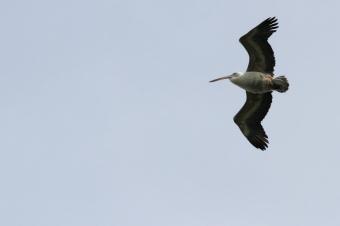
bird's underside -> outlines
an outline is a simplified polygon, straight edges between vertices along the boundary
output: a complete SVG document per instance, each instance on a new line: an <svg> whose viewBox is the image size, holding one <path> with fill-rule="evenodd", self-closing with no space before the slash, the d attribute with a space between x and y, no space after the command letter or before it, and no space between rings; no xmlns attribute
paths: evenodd
<svg viewBox="0 0 340 226"><path fill-rule="evenodd" d="M269 92L273 90L274 88L273 78L272 75L259 72L245 72L240 76L233 78L229 80L234 84L238 86L246 91L257 94Z"/></svg>
<svg viewBox="0 0 340 226"><path fill-rule="evenodd" d="M271 74L267 74L260 72L245 72L240 76L231 78L230 81L236 85L247 91L251 93L257 94L261 94L266 93L272 91L284 92L288 90L289 85L287 79L283 76L279 76L275 78Z"/></svg>

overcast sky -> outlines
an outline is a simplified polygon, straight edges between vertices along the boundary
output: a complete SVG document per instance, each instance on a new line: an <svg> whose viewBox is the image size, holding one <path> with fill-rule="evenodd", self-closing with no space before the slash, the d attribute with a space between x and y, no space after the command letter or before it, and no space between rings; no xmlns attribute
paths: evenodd
<svg viewBox="0 0 340 226"><path fill-rule="evenodd" d="M0 1L0 225L9 226L285 226L329 226L340 225L340 147L339 143L340 119L339 85L340 39L340 1L278 1L174 0L170 1L132 0L60 0L56 1L30 0ZM280 29L270 38L277 60L275 73L288 76L291 85L288 93L274 93L272 106L263 123L270 140L270 145L266 152L259 151L249 144L232 120L245 101L245 92L228 81L211 84L207 82L217 76L245 70L248 63L248 55L237 39L270 15L279 17Z"/></svg>

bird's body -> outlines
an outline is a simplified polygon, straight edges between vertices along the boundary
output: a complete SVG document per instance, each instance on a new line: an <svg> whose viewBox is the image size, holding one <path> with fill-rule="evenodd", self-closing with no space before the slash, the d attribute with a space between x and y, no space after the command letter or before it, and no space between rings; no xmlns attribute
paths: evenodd
<svg viewBox="0 0 340 226"><path fill-rule="evenodd" d="M267 92L272 91L272 83L273 77L270 75L264 73L258 72L245 72L239 76L231 78L230 81L241 88L249 92L258 94Z"/></svg>
<svg viewBox="0 0 340 226"><path fill-rule="evenodd" d="M247 97L246 102L239 112L234 116L234 121L239 127L242 132L249 142L259 149L264 150L268 147L268 138L261 124L271 105L272 99L272 91L285 92L288 90L289 84L285 76L279 76L274 78L274 73L275 59L273 51L267 40L276 30L278 27L277 19L274 17L267 19L244 35L239 40L249 54L249 62L247 70L245 73L233 73L232 75L226 76L210 81L213 82L224 79L228 79L233 83L246 91Z"/></svg>
<svg viewBox="0 0 340 226"><path fill-rule="evenodd" d="M266 93L272 91L285 92L288 88L288 83L286 87L285 88L284 84L280 85L279 82L283 79L284 81L285 77L284 76L280 76L276 78L275 78L270 74L263 73L261 72L250 71L248 72L242 73L238 72L236 73L238 76L231 77L230 80L233 83L246 91L256 94L261 94Z"/></svg>

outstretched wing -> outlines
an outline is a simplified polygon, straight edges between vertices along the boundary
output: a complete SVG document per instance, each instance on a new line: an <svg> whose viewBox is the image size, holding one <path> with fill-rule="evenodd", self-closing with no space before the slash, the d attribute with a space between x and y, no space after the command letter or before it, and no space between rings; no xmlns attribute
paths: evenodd
<svg viewBox="0 0 340 226"><path fill-rule="evenodd" d="M275 59L273 51L267 40L276 30L278 26L277 18L273 17L265 20L246 34L239 39L241 43L247 51L249 55L249 62L248 66L247 71L254 71L272 74L274 70L275 63Z"/></svg>
<svg viewBox="0 0 340 226"><path fill-rule="evenodd" d="M268 147L268 137L265 132L261 124L261 122L266 115L271 105L272 99L271 91L267 93L261 94L254 94L247 91L247 97L246 102L239 112L234 116L234 121L239 127L242 132L249 142L257 148L264 150Z"/></svg>

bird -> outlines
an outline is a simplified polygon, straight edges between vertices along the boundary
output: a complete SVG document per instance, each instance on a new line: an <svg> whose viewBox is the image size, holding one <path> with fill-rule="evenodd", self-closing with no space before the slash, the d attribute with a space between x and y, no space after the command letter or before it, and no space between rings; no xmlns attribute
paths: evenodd
<svg viewBox="0 0 340 226"><path fill-rule="evenodd" d="M267 135L261 124L271 106L272 100L272 92L275 91L282 93L287 91L289 87L289 83L287 79L284 75L278 76L274 75L275 58L273 50L268 42L268 38L278 29L278 21L276 17L269 17L252 29L247 33L239 38L239 41L246 50L249 56L249 62L245 73L238 72L209 81L214 82L226 79L231 81L233 83L246 91L246 102L233 119L249 142L256 148L260 149L263 151L267 149L269 143Z"/></svg>

